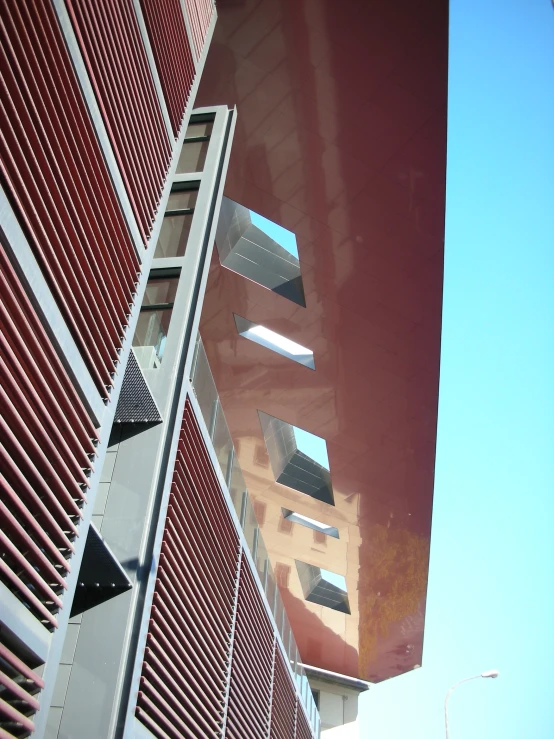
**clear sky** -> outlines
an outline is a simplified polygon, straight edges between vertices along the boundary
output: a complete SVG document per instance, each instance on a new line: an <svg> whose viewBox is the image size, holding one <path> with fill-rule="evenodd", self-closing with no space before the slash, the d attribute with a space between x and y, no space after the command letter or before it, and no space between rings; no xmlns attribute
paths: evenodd
<svg viewBox="0 0 554 739"><path fill-rule="evenodd" d="M423 668L373 687L360 700L361 739L438 739L444 737L443 700L448 687L457 680L496 667L502 672L498 680L477 680L459 687L450 703L451 739L554 739L554 11L551 0L451 0L449 118L445 294L437 460L431 560Z"/></svg>

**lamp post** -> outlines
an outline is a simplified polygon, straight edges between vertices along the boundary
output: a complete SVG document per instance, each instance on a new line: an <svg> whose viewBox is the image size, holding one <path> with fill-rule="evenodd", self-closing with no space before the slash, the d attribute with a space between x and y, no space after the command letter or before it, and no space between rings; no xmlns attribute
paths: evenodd
<svg viewBox="0 0 554 739"><path fill-rule="evenodd" d="M490 670L477 675L463 679L454 684L449 690L446 695L445 700L444 708L445 712L445 719L446 739L449 739L448 707L449 700L452 693L457 687L463 683L479 678L496 678L500 675L498 670Z"/></svg>

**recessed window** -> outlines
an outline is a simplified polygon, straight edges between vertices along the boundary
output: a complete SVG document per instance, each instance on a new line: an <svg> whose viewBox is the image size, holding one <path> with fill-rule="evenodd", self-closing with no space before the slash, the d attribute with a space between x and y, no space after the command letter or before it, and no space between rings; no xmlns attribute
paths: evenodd
<svg viewBox="0 0 554 739"><path fill-rule="evenodd" d="M177 165L176 174L192 173L203 171L208 150L210 137L212 132L213 122L213 115L211 116L191 116L190 122L186 132L182 148Z"/></svg>
<svg viewBox="0 0 554 739"><path fill-rule="evenodd" d="M186 249L198 193L198 183L176 183L169 197L168 202L156 248L154 258L171 258L184 256Z"/></svg>
<svg viewBox="0 0 554 739"><path fill-rule="evenodd" d="M334 505L334 498L330 475L326 444L324 439L260 411L259 416L272 468L276 481L323 502Z"/></svg>
<svg viewBox="0 0 554 739"><path fill-rule="evenodd" d="M240 335L283 356L311 369L315 371L315 365L313 353L307 348L261 325L248 320L235 314L234 317L237 330Z"/></svg>
<svg viewBox="0 0 554 739"><path fill-rule="evenodd" d="M216 243L220 260L222 265L298 304L305 307L305 298L295 237L293 233L266 218L227 198L223 197L216 235Z"/></svg>
<svg viewBox="0 0 554 739"><path fill-rule="evenodd" d="M337 528L328 525L288 509L282 508L282 512L283 518L294 523L297 523L322 534L339 539L339 533Z"/></svg>
<svg viewBox="0 0 554 739"><path fill-rule="evenodd" d="M350 609L345 578L341 575L301 561L296 560L296 565L304 596L307 601L345 613L350 615Z"/></svg>
<svg viewBox="0 0 554 739"><path fill-rule="evenodd" d="M148 280L133 340L135 355L140 366L144 369L155 369L159 367L163 358L179 277L174 271L163 270L158 272L153 271Z"/></svg>

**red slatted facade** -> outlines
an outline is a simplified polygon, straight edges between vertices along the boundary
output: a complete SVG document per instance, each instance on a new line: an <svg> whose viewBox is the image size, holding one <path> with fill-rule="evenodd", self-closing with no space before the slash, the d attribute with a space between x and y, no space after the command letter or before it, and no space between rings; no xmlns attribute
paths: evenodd
<svg viewBox="0 0 554 739"><path fill-rule="evenodd" d="M26 3L14 3L2 0L0 51L2 62L0 165L2 181L43 273L99 391L105 398L112 383L137 279L138 260L132 243L50 0L36 0Z"/></svg>
<svg viewBox="0 0 554 739"><path fill-rule="evenodd" d="M19 738L27 736L34 731L33 715L39 708L37 694L44 685L42 678L29 666L28 661L23 659L4 644L0 644L0 736L4 739L11 737Z"/></svg>
<svg viewBox="0 0 554 739"><path fill-rule="evenodd" d="M295 735L296 739L312 739L313 735L309 725L308 721L303 712L298 702L297 701L296 724L296 731Z"/></svg>
<svg viewBox="0 0 554 739"><path fill-rule="evenodd" d="M246 737L266 738L268 734L275 645L274 633L248 565L247 561L244 557L241 570L236 622L233 648L232 665L226 735L235 739Z"/></svg>
<svg viewBox="0 0 554 739"><path fill-rule="evenodd" d="M211 19L214 9L213 0L185 0L185 5L194 42L196 59L200 58Z"/></svg>
<svg viewBox="0 0 554 739"><path fill-rule="evenodd" d="M270 739L288 739L295 736L296 714L296 694L292 684L289 678L288 672L282 656L279 650L277 650L274 671L273 691L271 719Z"/></svg>
<svg viewBox="0 0 554 739"><path fill-rule="evenodd" d="M195 76L195 67L180 0L142 0L141 4L155 61L174 133L178 135Z"/></svg>
<svg viewBox="0 0 554 739"><path fill-rule="evenodd" d="M145 246L150 234L164 185L171 156L171 148L140 32L132 0L119 0L115 3L108 0L68 0L67 4L110 139Z"/></svg>
<svg viewBox="0 0 554 739"><path fill-rule="evenodd" d="M187 400L182 426L168 512L165 527L137 703L136 715L156 737L176 739L201 736L222 737L225 699L228 688L228 704L225 736L235 739L261 739L270 736L294 739L296 711L303 717L301 738L313 736L299 706L293 682L280 650L276 649L272 626L246 556L242 555L237 595L239 541L227 506L191 406ZM234 631L232 626L236 607Z"/></svg>
<svg viewBox="0 0 554 739"><path fill-rule="evenodd" d="M239 548L239 541L191 409L187 403L182 425L171 495L159 565L136 716L158 737L219 736L224 702L229 646Z"/></svg>
<svg viewBox="0 0 554 739"><path fill-rule="evenodd" d="M0 515L2 522L0 537L0 579L43 625L48 631L57 627L56 611L61 607L66 575L70 570L69 559L74 548L73 540L77 534L94 447L96 432L4 248L0 246L0 426Z"/></svg>

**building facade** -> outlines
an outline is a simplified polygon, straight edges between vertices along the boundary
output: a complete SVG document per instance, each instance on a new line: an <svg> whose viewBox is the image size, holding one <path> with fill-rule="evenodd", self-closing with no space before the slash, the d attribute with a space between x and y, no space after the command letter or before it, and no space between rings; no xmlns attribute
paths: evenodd
<svg viewBox="0 0 554 739"><path fill-rule="evenodd" d="M171 737L356 737L358 694L374 683L421 666L431 520L440 348L445 183L448 16L445 0L413 2L300 0L203 0L12 0L0 9L1 42L0 363L0 736L75 739Z"/></svg>

